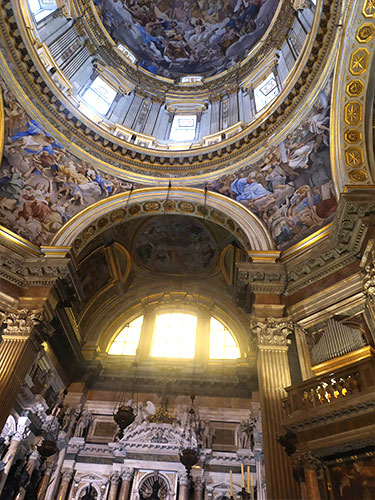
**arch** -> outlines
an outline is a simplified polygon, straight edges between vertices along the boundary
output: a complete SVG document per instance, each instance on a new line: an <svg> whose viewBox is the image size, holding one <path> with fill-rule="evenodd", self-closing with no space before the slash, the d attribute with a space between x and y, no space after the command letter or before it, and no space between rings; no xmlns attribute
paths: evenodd
<svg viewBox="0 0 375 500"><path fill-rule="evenodd" d="M157 188L145 188L118 194L98 202L83 210L70 219L55 235L50 245L55 246L73 247L74 251L78 254L88 242L110 227L137 217L164 214L179 214L193 216L211 221L222 226L236 237L244 246L247 251L266 252L275 253L275 247L269 232L263 222L249 210L238 202L220 194L195 188L171 188L159 187Z"/></svg>
<svg viewBox="0 0 375 500"><path fill-rule="evenodd" d="M226 325L234 335L240 349L241 355L248 351L248 320L246 314L229 301L230 295L220 297L208 287L201 283L198 287L193 287L187 295L185 288L169 290L161 289L159 285L152 286L148 283L144 283L139 287L134 289L131 297L125 298L114 292L112 296L106 296L105 300L101 299L92 303L83 313L79 321L82 336L85 341L84 349L99 348L102 357L107 357L108 349L114 339L127 323L136 318L150 309L163 311L180 308L182 301L184 312L191 312L196 315L199 311L207 315L213 316Z"/></svg>

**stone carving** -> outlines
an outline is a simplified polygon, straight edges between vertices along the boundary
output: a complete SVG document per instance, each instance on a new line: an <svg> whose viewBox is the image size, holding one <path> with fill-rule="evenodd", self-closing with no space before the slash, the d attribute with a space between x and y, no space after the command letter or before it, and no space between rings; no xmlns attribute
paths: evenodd
<svg viewBox="0 0 375 500"><path fill-rule="evenodd" d="M87 410L83 410L80 416L75 430L74 437L85 437L89 426L92 420L92 414Z"/></svg>
<svg viewBox="0 0 375 500"><path fill-rule="evenodd" d="M371 302L375 302L375 244L374 240L370 240L365 251L361 264L363 268L363 281L362 279L363 292L366 296Z"/></svg>
<svg viewBox="0 0 375 500"><path fill-rule="evenodd" d="M290 345L290 340L286 337L293 332L293 326L291 322L284 319L267 318L263 321L252 320L250 323L250 327L255 335L257 336L258 346L277 346L281 347Z"/></svg>
<svg viewBox="0 0 375 500"><path fill-rule="evenodd" d="M121 476L122 480L125 481L131 481L132 478L134 474L134 468L128 467L127 467L122 471Z"/></svg>
<svg viewBox="0 0 375 500"><path fill-rule="evenodd" d="M253 414L252 410L250 410L248 418L237 426L236 432L237 434L237 443L239 448L244 449L248 449L250 448L253 452L255 442L254 435L254 431L256 426L257 420Z"/></svg>

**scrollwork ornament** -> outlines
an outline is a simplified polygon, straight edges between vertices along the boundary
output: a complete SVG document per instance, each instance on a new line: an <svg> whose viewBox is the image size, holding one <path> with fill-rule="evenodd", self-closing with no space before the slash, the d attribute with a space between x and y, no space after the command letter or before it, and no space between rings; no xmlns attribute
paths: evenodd
<svg viewBox="0 0 375 500"><path fill-rule="evenodd" d="M289 321L283 321L273 318L268 318L263 321L252 320L250 323L250 327L253 333L257 336L258 346L278 346L280 347L287 346L292 342L286 337L293 332L293 324Z"/></svg>

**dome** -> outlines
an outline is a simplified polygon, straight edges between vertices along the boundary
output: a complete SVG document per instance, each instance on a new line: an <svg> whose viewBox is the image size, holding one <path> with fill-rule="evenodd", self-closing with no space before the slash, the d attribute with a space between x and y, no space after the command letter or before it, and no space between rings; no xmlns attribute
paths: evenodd
<svg viewBox="0 0 375 500"><path fill-rule="evenodd" d="M271 23L279 3L279 0L222 0L218 1L200 0L158 0L154 1L146 0L139 1L127 0L120 2L116 0L96 0L95 5L103 24L114 41L123 45L132 53L140 66L150 72L164 77L173 78L183 75L200 75L211 76L227 69L246 57L251 48L262 38Z"/></svg>

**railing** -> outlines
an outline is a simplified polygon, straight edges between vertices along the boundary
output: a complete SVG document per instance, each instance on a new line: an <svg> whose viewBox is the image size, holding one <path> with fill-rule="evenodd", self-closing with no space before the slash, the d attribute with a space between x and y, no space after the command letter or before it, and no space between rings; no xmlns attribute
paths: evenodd
<svg viewBox="0 0 375 500"><path fill-rule="evenodd" d="M285 389L289 396L283 399L283 406L288 417L297 412L306 412L325 405L331 405L357 394L370 389L375 389L375 359L373 355L370 357L350 365L344 366L332 372L307 380L301 384L289 387Z"/></svg>

